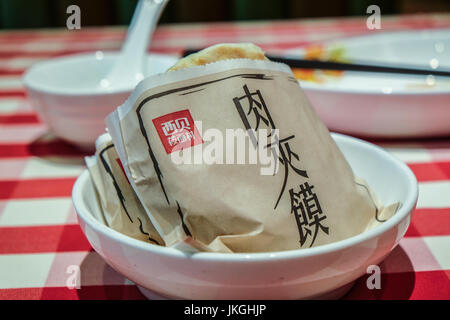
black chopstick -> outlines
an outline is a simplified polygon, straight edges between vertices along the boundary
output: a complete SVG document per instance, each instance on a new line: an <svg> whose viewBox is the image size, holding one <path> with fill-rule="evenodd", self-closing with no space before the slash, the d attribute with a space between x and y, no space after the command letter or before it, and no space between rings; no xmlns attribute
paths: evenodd
<svg viewBox="0 0 450 320"><path fill-rule="evenodd" d="M412 67L403 67L384 65L375 65L364 63L348 63L328 61L299 59L290 57L286 57L270 55L266 55L268 59L277 62L283 63L288 65L292 68L309 69L336 70L347 71L365 72L388 73L418 75L448 76L450 76L450 71L428 69ZM198 50L189 50L184 50L183 57L193 53L198 52Z"/></svg>

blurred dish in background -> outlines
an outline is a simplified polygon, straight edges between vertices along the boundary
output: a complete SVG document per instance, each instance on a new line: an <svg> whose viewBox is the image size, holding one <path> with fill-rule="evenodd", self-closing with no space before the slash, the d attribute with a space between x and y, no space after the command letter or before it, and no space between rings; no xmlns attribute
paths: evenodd
<svg viewBox="0 0 450 320"><path fill-rule="evenodd" d="M295 75L322 119L331 130L367 137L397 138L404 137L421 137L450 135L450 78L446 77L344 71L293 69ZM450 29L436 30L389 32L378 32L373 35L351 37L327 43L313 45L288 51L286 55L290 57L352 63L365 63L375 65L382 65L386 64L440 70L450 68Z"/></svg>

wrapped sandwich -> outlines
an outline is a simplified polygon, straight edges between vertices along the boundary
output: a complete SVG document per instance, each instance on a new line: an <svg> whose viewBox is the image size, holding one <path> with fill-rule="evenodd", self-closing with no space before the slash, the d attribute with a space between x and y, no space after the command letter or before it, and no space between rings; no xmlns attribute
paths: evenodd
<svg viewBox="0 0 450 320"><path fill-rule="evenodd" d="M96 142L96 152L94 156L85 159L89 172L99 199L102 215L101 219L105 224L113 229L133 238L158 245L165 245L163 241L154 227L142 206L130 184L122 168L122 166L110 136L106 133L99 137Z"/></svg>
<svg viewBox="0 0 450 320"><path fill-rule="evenodd" d="M307 99L288 66L269 61L259 47L249 44L224 44L214 46L182 59L166 73L147 78L138 85L127 101L108 117L106 123L126 175L143 209L166 246L188 243L203 250L222 252L261 252L309 248L335 242L358 234L381 223L394 214L398 205L383 206L365 182L356 178L347 162Z"/></svg>

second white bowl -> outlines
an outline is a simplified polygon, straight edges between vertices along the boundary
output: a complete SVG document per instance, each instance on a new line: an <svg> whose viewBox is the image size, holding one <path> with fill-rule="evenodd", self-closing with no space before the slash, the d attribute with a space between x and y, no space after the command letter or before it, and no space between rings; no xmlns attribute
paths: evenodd
<svg viewBox="0 0 450 320"><path fill-rule="evenodd" d="M98 51L93 53L74 55L49 60L37 63L27 70L24 76L23 81L28 95L41 118L55 135L84 149L93 149L96 138L105 130L105 117L116 108L124 102L134 88L137 83L130 83L129 88L118 90L96 90L100 82L110 71L118 53L106 53ZM178 57L159 54L149 54L147 58L147 67L143 76L147 76L164 72L178 60Z"/></svg>

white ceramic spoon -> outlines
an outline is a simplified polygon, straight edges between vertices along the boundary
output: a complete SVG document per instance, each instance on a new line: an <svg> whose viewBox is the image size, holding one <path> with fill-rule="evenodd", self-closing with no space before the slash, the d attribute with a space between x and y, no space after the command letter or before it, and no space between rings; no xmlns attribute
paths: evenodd
<svg viewBox="0 0 450 320"><path fill-rule="evenodd" d="M100 88L109 91L114 91L124 87L130 87L130 83L137 84L144 77L143 72L146 52L150 41L160 16L168 1L169 0L140 0L137 5L129 28L127 34L125 42L121 48L121 52L111 71L99 83Z"/></svg>

